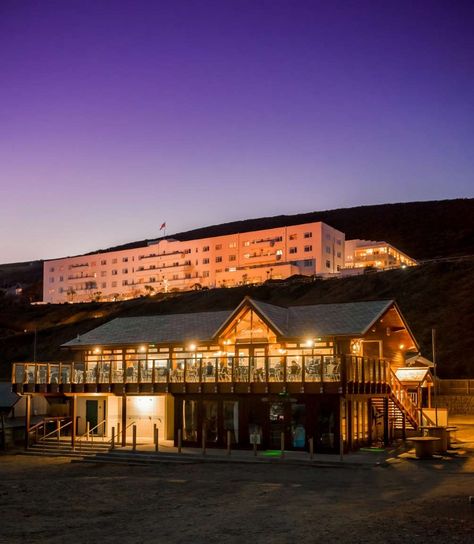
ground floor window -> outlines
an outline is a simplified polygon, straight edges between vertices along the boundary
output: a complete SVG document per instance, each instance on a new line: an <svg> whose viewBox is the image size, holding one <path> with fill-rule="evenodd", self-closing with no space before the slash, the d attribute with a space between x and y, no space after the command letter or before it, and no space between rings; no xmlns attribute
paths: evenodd
<svg viewBox="0 0 474 544"><path fill-rule="evenodd" d="M223 426L227 437L227 432L231 432L231 439L232 443L239 443L239 403L236 401L223 401Z"/></svg>

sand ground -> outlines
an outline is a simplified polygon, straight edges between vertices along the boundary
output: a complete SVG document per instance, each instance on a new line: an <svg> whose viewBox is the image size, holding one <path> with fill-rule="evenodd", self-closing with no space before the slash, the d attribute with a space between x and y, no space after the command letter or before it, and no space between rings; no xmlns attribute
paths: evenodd
<svg viewBox="0 0 474 544"><path fill-rule="evenodd" d="M48 458L7 455L0 456L0 544L33 543L189 543L193 544L234 543L292 544L330 542L345 543L470 543L474 541L474 504L469 503L469 496L474 494L473 424L459 420L458 453L442 460L420 461L409 459L395 459L386 466L327 468L280 463L270 464L219 463L165 464L149 466L122 466L91 464L71 464L68 458Z"/></svg>

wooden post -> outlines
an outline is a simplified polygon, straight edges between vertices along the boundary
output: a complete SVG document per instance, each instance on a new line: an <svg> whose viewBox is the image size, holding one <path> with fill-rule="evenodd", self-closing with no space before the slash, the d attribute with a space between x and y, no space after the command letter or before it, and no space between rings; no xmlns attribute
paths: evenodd
<svg viewBox="0 0 474 544"><path fill-rule="evenodd" d="M136 425L133 425L132 428L132 451L136 452L136 445L137 433L137 429Z"/></svg>
<svg viewBox="0 0 474 544"><path fill-rule="evenodd" d="M182 434L181 429L178 429L178 454L181 454L182 444Z"/></svg>
<svg viewBox="0 0 474 544"><path fill-rule="evenodd" d="M127 398L125 394L122 397L122 428L122 447L126 447L126 442L127 412Z"/></svg>
<svg viewBox="0 0 474 544"><path fill-rule="evenodd" d="M71 415L72 419L71 430L71 446L74 451L75 447L76 438L77 426L77 396L75 395L74 394L71 400Z"/></svg>
<svg viewBox="0 0 474 544"><path fill-rule="evenodd" d="M403 441L406 441L406 416L404 412L402 415L402 437Z"/></svg>
<svg viewBox="0 0 474 544"><path fill-rule="evenodd" d="M231 456L231 432L229 429L227 432L227 455Z"/></svg>
<svg viewBox="0 0 474 544"><path fill-rule="evenodd" d="M60 442L60 431L61 423L59 419L58 419L56 423L57 439L58 442Z"/></svg>
<svg viewBox="0 0 474 544"><path fill-rule="evenodd" d="M159 430L156 424L154 424L154 438L155 448L155 452L158 452L159 450Z"/></svg>
<svg viewBox="0 0 474 544"><path fill-rule="evenodd" d="M27 450L29 447L29 433L31 417L31 395L26 395L25 420L25 449Z"/></svg>
<svg viewBox="0 0 474 544"><path fill-rule="evenodd" d="M280 440L281 446L281 457L284 458L285 454L285 433L283 432L281 432Z"/></svg>
<svg viewBox="0 0 474 544"><path fill-rule="evenodd" d="M314 456L314 438L312 437L310 438L309 439L310 457L311 460L313 460Z"/></svg>
<svg viewBox="0 0 474 544"><path fill-rule="evenodd" d="M86 423L86 440L88 443L89 439L90 427L90 423L88 420Z"/></svg>
<svg viewBox="0 0 474 544"><path fill-rule="evenodd" d="M120 442L121 432L121 426L119 421L117 424L117 435L116 433L117 440L117 444L121 443Z"/></svg>
<svg viewBox="0 0 474 544"><path fill-rule="evenodd" d="M111 446L112 451L115 447L115 427L112 427L112 431Z"/></svg>
<svg viewBox="0 0 474 544"><path fill-rule="evenodd" d="M389 445L389 404L388 397L384 397L383 399L384 411L383 418L384 440L384 445L387 446Z"/></svg>
<svg viewBox="0 0 474 544"><path fill-rule="evenodd" d="M203 425L202 430L202 455L206 455L206 427L207 426Z"/></svg>

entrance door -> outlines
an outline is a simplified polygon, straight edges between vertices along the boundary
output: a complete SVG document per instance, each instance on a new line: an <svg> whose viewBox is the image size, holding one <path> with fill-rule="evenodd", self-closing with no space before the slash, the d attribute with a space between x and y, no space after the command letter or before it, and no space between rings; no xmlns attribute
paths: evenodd
<svg viewBox="0 0 474 544"><path fill-rule="evenodd" d="M269 449L281 449L281 433L284 433L285 449L290 449L297 450L306 448L306 405L293 402L276 401L269 404Z"/></svg>
<svg viewBox="0 0 474 544"><path fill-rule="evenodd" d="M95 427L99 424L98 417L98 400L86 400L86 420L89 424L89 428L93 429L93 434L98 434L98 428Z"/></svg>

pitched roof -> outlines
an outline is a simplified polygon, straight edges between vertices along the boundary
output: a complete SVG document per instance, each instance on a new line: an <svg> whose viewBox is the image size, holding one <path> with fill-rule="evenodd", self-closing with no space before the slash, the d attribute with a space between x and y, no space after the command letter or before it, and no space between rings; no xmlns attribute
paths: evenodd
<svg viewBox="0 0 474 544"><path fill-rule="evenodd" d="M170 343L188 341L207 341L211 340L222 322L230 315L231 311L218 311L216 312L207 312L183 314L174 314L121 318L114 319L94 329L75 339L63 344L63 347L72 347L89 346L99 344L109 345L120 344L159 343Z"/></svg>
<svg viewBox="0 0 474 544"><path fill-rule="evenodd" d="M366 333L377 319L383 315L394 302L392 299L391 300L377 301L329 304L325 304L306 306L296 306L288 308L288 320L287 337L318 336L333 336L362 335Z"/></svg>
<svg viewBox="0 0 474 544"><path fill-rule="evenodd" d="M193 341L212 341L225 324L229 322L237 310L232 311L223 311L121 318L117 318L75 339L63 344L63 347L74 347L98 345L130 345L142 343L179 343ZM366 333L377 319L382 316L393 303L391 300L347 303L283 307L246 298L237 309L247 302L262 315L281 337L290 338L362 335Z"/></svg>

